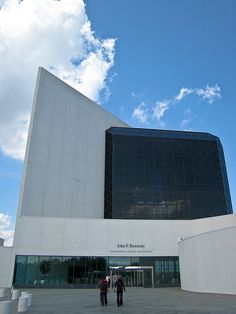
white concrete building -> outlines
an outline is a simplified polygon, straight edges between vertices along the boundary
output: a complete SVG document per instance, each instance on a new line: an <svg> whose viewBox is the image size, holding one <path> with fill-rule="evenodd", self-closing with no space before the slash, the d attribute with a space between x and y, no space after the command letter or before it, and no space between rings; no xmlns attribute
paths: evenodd
<svg viewBox="0 0 236 314"><path fill-rule="evenodd" d="M171 286L181 285L183 289L194 291L235 294L236 271L234 270L236 217L232 212L226 172L221 147L217 138L209 134L180 132L131 129L123 122L45 70L40 68L37 80L21 187L13 248L0 247L0 287L11 287L12 283L17 287L97 287L98 277L104 273L118 271L123 273L127 285L148 287ZM166 199L160 199L162 188L168 185L161 179L152 200L140 201L139 196L147 195L153 188L144 186L145 192L138 192L141 186L136 186L136 192L129 192L127 173L138 160L129 159L131 143L126 146L122 141L128 137L142 142L144 137L154 145L159 141L174 139L177 144L184 139L184 151L190 142L199 145L211 145L217 157L210 155L218 165L207 164L210 156L206 156L206 163L210 173L215 173L219 170L209 191L204 194L203 209L196 211L198 197L202 192L186 192L183 197L177 187L182 179L175 174L176 179L174 195L176 199L170 198L169 187L164 191ZM187 190L187 183L193 188L197 188L196 179L204 180L204 174L199 177L195 174L193 185L191 176L186 175L184 183ZM191 173L195 168L194 161L186 160L185 173L187 168ZM116 159L117 147L126 147L120 157ZM123 171L123 164L119 165L119 160L122 156L129 168ZM206 150L199 149L198 161L206 155ZM214 194L214 187L218 193L219 197L215 203ZM146 171L143 177L148 176L147 185L150 181L150 172ZM112 141L111 157L109 147L111 137L118 140ZM130 205L124 211L124 199ZM203 211L207 201L210 211ZM136 203L132 205L129 197L133 197ZM205 182L198 184L205 189ZM149 168L156 167L156 161ZM167 158L163 158L163 168ZM107 179L111 168L111 178ZM164 180L173 178L167 175ZM117 199L122 203L118 207Z"/></svg>

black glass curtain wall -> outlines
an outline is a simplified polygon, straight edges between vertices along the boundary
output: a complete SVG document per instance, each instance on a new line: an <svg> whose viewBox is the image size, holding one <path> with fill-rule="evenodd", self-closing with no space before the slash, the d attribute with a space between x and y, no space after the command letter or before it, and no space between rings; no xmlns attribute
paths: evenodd
<svg viewBox="0 0 236 314"><path fill-rule="evenodd" d="M193 219L222 215L232 213L232 208L227 176L222 146L217 137L207 133L156 130L112 127L106 131L105 176L105 194L104 217L110 219Z"/></svg>

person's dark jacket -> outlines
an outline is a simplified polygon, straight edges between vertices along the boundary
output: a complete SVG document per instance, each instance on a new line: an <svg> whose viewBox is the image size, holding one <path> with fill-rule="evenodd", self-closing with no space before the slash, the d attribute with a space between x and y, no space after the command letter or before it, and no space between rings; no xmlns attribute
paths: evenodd
<svg viewBox="0 0 236 314"><path fill-rule="evenodd" d="M103 280L100 280L99 285L100 292L105 293L108 291L108 284L106 280L105 279L101 279Z"/></svg>
<svg viewBox="0 0 236 314"><path fill-rule="evenodd" d="M122 279L120 278L116 281L115 285L117 293L118 292L120 292L124 290L125 291L126 290Z"/></svg>

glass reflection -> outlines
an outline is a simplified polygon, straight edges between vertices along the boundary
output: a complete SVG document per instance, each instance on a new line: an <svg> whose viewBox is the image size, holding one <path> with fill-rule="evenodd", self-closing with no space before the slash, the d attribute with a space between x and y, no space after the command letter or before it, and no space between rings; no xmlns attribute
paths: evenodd
<svg viewBox="0 0 236 314"><path fill-rule="evenodd" d="M15 263L14 281L13 283L15 287L29 287L64 288L68 287L79 288L97 288L99 279L103 275L110 274L111 267L119 267L116 271L123 275L127 284L138 282L146 287L152 286L152 280L151 271L153 268L154 287L171 286L176 286L180 285L179 266L179 262L178 257L72 257L50 256L17 256ZM134 267L136 266L144 266L149 268L142 271L129 269L126 272L125 267Z"/></svg>
<svg viewBox="0 0 236 314"><path fill-rule="evenodd" d="M222 147L218 138L208 133L178 132L170 131L111 127L106 133L105 201L104 217L116 219L194 219L232 213L232 208Z"/></svg>
<svg viewBox="0 0 236 314"><path fill-rule="evenodd" d="M30 285L34 285L37 284L38 280L38 269L39 257L37 256L28 256L27 261L26 275L25 279L25 283Z"/></svg>
<svg viewBox="0 0 236 314"><path fill-rule="evenodd" d="M15 284L20 285L24 285L25 281L26 273L26 268L27 256L17 256L16 259L15 265L14 278Z"/></svg>

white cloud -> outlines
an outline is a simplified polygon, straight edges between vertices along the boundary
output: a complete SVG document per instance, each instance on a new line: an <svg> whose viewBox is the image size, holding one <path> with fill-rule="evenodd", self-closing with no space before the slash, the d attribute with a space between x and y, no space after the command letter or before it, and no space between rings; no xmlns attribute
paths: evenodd
<svg viewBox="0 0 236 314"><path fill-rule="evenodd" d="M144 115L142 106L137 108L137 112L131 116L138 118L140 122L151 122L146 120L149 118L158 120L160 126L164 128L165 124L162 120L167 111L171 109L171 107L182 101L186 97L192 94L196 95L201 98L201 100L209 103L213 103L216 99L221 98L220 88L217 84L214 86L208 86L208 85L204 88L190 88L184 87L180 89L177 95L170 98L166 100L156 101L155 105L152 108L148 107L145 108L145 118ZM184 116L189 118L184 119L181 123L181 127L185 127L186 125L191 123L192 119L190 119L192 113L190 107L184 111ZM152 115L147 114L152 110ZM133 98L137 94L132 93Z"/></svg>
<svg viewBox="0 0 236 314"><path fill-rule="evenodd" d="M87 17L83 0L63 0L59 1L47 0L25 0L21 1L13 0L1 0L0 5L0 118L0 149L7 155L17 159L23 159L26 141L33 94L38 66L43 66L93 100L99 101L99 95L102 90L109 94L106 83L109 71L114 63L115 39L111 38L105 39L97 39L91 28L91 24Z"/></svg>
<svg viewBox="0 0 236 314"><path fill-rule="evenodd" d="M6 228L10 227L11 223L10 217L8 215L1 213L0 214L0 231Z"/></svg>
<svg viewBox="0 0 236 314"><path fill-rule="evenodd" d="M157 101L155 106L152 108L153 112L153 116L159 121L160 121L162 117L163 117L165 112L169 109L169 103L171 103L167 100L163 100L165 101Z"/></svg>
<svg viewBox="0 0 236 314"><path fill-rule="evenodd" d="M188 95L193 93L194 91L194 89L190 88L186 88L184 87L180 89L179 94L175 97L175 101L178 102L182 100L182 99Z"/></svg>
<svg viewBox="0 0 236 314"><path fill-rule="evenodd" d="M205 88L200 88L196 90L197 95L201 97L201 100L207 100L208 103L213 103L216 99L221 98L221 93L220 95L221 90L219 86L217 84L214 86L208 86Z"/></svg>
<svg viewBox="0 0 236 314"><path fill-rule="evenodd" d="M144 102L143 102L136 108L135 108L132 114L132 117L138 118L139 122L144 123L147 121L148 115L148 110L144 107L146 106Z"/></svg>
<svg viewBox="0 0 236 314"><path fill-rule="evenodd" d="M184 98L189 95L194 93L195 94L201 98L201 100L205 100L209 103L211 104L212 103L217 99L221 98L221 93L220 95L221 90L219 86L217 84L214 86L208 86L208 85L204 88L187 88L185 87L181 88L178 94L174 99L175 102L179 102Z"/></svg>
<svg viewBox="0 0 236 314"><path fill-rule="evenodd" d="M0 127L0 133L2 137L0 140L1 146L2 151L7 155L13 158L18 159L24 159L26 140L27 142L27 136L29 123L29 119L30 115L28 114L24 116L20 116L20 112L19 115L15 117L12 117L12 121L9 125L9 121L3 121L2 125Z"/></svg>
<svg viewBox="0 0 236 314"><path fill-rule="evenodd" d="M0 213L0 238L3 238L4 240L4 245L7 246L12 246L14 237L14 232L10 216L9 216L6 214Z"/></svg>

